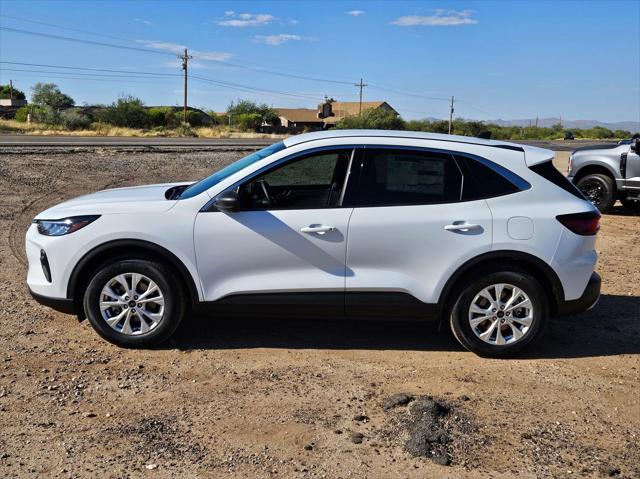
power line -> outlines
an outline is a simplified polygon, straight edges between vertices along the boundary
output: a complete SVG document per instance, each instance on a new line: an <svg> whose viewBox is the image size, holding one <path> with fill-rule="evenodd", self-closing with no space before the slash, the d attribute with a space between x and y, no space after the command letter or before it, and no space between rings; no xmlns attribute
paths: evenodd
<svg viewBox="0 0 640 479"><path fill-rule="evenodd" d="M94 36L113 39L123 41L130 41L130 40L115 36L97 33L79 29L68 27L58 25L20 17L12 16L13 15L0 14L0 17L2 17L25 22L66 30L75 32L88 34Z"/></svg>
<svg viewBox="0 0 640 479"><path fill-rule="evenodd" d="M150 75L143 73L138 73L130 72L132 73L123 72L124 74L91 73L57 71L45 70L21 69L7 68L3 68L2 71L26 72L35 73L52 73L72 75L80 76L95 77L103 77L126 78L148 78ZM180 77L180 74L167 74L173 77Z"/></svg>
<svg viewBox="0 0 640 479"><path fill-rule="evenodd" d="M49 38L86 44L101 46L105 47L122 49L150 53L166 55L174 57L174 53L164 51L147 49L143 48L113 44L69 37L58 35L13 28L0 26L0 30L1 30Z"/></svg>
<svg viewBox="0 0 640 479"><path fill-rule="evenodd" d="M25 66L30 66L50 68L65 69L88 71L117 73L160 76L180 76L179 74L175 73L142 72L129 70L121 70L97 68L82 67L61 65L56 65L32 63L5 61L0 61L0 64L5 64Z"/></svg>
<svg viewBox="0 0 640 479"><path fill-rule="evenodd" d="M193 75L189 75L190 78L222 86L242 91L259 92L270 94L274 94L277 96L284 96L305 99L310 99L318 101L318 97L309 95L292 93L285 92L274 90L251 87L251 86L218 80L210 78Z"/></svg>

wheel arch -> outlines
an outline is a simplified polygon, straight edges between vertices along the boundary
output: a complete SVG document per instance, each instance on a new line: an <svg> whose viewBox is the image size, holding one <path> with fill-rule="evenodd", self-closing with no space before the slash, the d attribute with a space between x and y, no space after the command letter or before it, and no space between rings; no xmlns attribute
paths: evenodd
<svg viewBox="0 0 640 479"><path fill-rule="evenodd" d="M528 253L509 250L500 250L482 254L468 261L458 268L445 284L440 295L439 308L441 312L441 323L447 320L446 316L455 302L454 293L460 289L467 278L472 275L502 270L509 266L526 271L530 274L540 283L544 290L548 300L549 311L552 316L558 312L558 305L564 301L564 289L558 275L549 265L539 258Z"/></svg>
<svg viewBox="0 0 640 479"><path fill-rule="evenodd" d="M174 254L162 246L144 240L125 239L110 241L102 244L89 251L78 261L71 274L67 287L67 298L73 300L79 316L84 317L84 312L82 306L82 297L87 286L89 277L102 265L115 258L144 258L162 262L170 266L178 273L178 277L187 292L191 305L195 305L199 300L199 295L195 280L183 262Z"/></svg>
<svg viewBox="0 0 640 479"><path fill-rule="evenodd" d="M581 179L588 175L593 174L602 174L610 177L613 181L615 187L617 178L616 174L609 165L605 164L587 164L579 169L574 176L574 183L576 183Z"/></svg>

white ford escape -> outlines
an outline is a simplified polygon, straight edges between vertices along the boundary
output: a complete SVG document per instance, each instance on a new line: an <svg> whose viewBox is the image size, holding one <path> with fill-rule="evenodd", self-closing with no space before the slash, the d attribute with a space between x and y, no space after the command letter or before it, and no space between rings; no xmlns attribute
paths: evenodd
<svg viewBox="0 0 640 479"><path fill-rule="evenodd" d="M589 309L599 298L600 278L593 270L596 262L595 237L599 227L599 212L552 166L552 151L507 143L473 138L411 132L344 130L297 135L254 153L196 183L167 184L105 190L62 203L39 214L27 232L28 284L33 297L43 304L87 318L101 337L123 346L150 346L169 338L189 310L205 309L223 317L239 314L255 316L429 318L449 323L457 340L466 348L481 355L505 356L517 352L539 336L547 317Z"/></svg>

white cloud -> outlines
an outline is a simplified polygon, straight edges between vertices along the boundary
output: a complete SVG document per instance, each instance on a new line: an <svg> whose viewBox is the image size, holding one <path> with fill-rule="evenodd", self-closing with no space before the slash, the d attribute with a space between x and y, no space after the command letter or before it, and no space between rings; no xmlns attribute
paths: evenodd
<svg viewBox="0 0 640 479"><path fill-rule="evenodd" d="M267 25L276 20L276 17L270 14L261 14L243 13L237 14L233 11L225 11L225 19L218 21L216 24L227 27L251 27Z"/></svg>
<svg viewBox="0 0 640 479"><path fill-rule="evenodd" d="M153 40L137 40L137 42L143 44L145 47L160 50L166 51L178 54L182 54L187 47L184 45L168 42ZM188 53L198 60L223 61L230 59L233 55L227 52L209 51L204 51L192 50L190 49Z"/></svg>
<svg viewBox="0 0 640 479"><path fill-rule="evenodd" d="M152 22L148 20L140 18L134 18L134 21L138 23L141 23L145 25L152 25Z"/></svg>
<svg viewBox="0 0 640 479"><path fill-rule="evenodd" d="M347 12L346 13L346 14L352 16L357 17L362 15L366 13L365 11L361 10L352 10Z"/></svg>
<svg viewBox="0 0 640 479"><path fill-rule="evenodd" d="M478 20L472 17L474 12L471 10L464 10L460 11L439 9L435 11L433 15L425 16L414 15L410 16L401 16L390 24L404 27L411 26L451 26L477 24Z"/></svg>
<svg viewBox="0 0 640 479"><path fill-rule="evenodd" d="M254 37L255 42L264 43L273 46L277 46L290 41L298 41L303 40L303 37L293 34L278 34L274 35L270 35L266 36L258 35Z"/></svg>

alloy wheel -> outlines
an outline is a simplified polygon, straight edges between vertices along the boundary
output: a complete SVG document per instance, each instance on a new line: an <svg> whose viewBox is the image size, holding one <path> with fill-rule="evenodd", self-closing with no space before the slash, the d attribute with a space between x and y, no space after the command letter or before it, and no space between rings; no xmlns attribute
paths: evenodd
<svg viewBox="0 0 640 479"><path fill-rule="evenodd" d="M131 272L120 274L110 279L102 289L99 300L100 311L103 319L111 328L120 333L127 335L138 335L146 333L157 327L164 317L164 296L158 285L148 276L138 273Z"/></svg>
<svg viewBox="0 0 640 479"><path fill-rule="evenodd" d="M507 345L519 341L529 333L534 319L534 309L530 298L522 289L510 284L501 283L488 286L475 295L469 308L468 319L472 330L477 337L488 344L499 346Z"/></svg>

